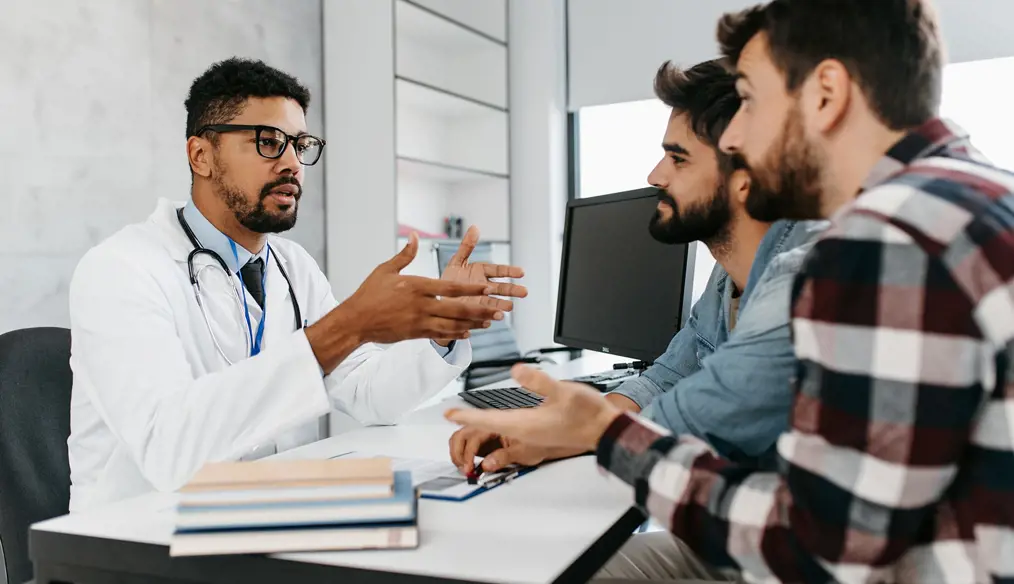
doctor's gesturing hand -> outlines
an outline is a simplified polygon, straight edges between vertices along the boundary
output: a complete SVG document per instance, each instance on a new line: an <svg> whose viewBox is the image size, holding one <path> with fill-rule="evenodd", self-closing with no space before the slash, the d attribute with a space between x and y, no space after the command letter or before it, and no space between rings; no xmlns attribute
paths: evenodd
<svg viewBox="0 0 1014 584"><path fill-rule="evenodd" d="M479 262L469 262L470 257L479 241L480 230L474 225L469 227L457 251L448 262L440 279L447 281L475 284L484 284L490 286L489 295L465 296L455 301L477 304L507 312L513 311L513 301L494 296L517 298L527 297L527 289L523 286L508 282L498 282L494 279L512 278L521 278L525 275L523 269L519 267ZM433 338L436 343L446 346L454 338Z"/></svg>
<svg viewBox="0 0 1014 584"><path fill-rule="evenodd" d="M467 339L470 330L488 327L492 320L503 320L503 310L493 303L452 301L464 297L482 297L494 292L497 286L488 282L467 283L401 275L400 271L410 264L418 251L418 238L413 234L405 248L391 259L377 267L366 279L354 294L315 324L306 328L306 336L321 367L327 374L359 346L366 343L391 343L411 339Z"/></svg>

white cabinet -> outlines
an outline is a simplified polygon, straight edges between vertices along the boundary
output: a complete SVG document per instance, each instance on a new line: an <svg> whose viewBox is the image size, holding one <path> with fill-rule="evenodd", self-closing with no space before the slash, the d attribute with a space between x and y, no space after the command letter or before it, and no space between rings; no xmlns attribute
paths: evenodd
<svg viewBox="0 0 1014 584"><path fill-rule="evenodd" d="M456 218L460 218L462 230L476 224L483 240L494 242L503 262L509 262L510 209L509 204L510 171L509 150L508 50L506 39L507 4L502 0L394 0L396 200L399 243L403 243L409 232L416 231L424 239L419 258L407 271L435 276L436 263L430 266L426 253L436 239L457 239Z"/></svg>

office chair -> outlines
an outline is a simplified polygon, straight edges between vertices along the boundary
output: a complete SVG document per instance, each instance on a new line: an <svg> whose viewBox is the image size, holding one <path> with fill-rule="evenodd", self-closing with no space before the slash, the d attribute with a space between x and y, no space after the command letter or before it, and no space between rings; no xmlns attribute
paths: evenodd
<svg viewBox="0 0 1014 584"><path fill-rule="evenodd" d="M30 328L0 334L0 561L0 584L22 584L34 576L28 549L28 533L31 524L68 513L70 474L67 445L70 429L70 407L72 376L69 364L70 352L70 331L62 328Z"/></svg>
<svg viewBox="0 0 1014 584"><path fill-rule="evenodd" d="M568 352L573 359L577 350L567 347L542 348L532 351L525 355L521 354L514 334L506 320L493 322L490 328L472 331L469 339L472 347L473 360L462 376L465 390L471 389L506 379L510 376L510 368L517 363L539 364L548 360L544 356L551 353ZM458 249L460 242L456 241L434 243L439 273L442 275L451 258ZM492 263L492 245L488 242L480 242L471 255L470 262Z"/></svg>

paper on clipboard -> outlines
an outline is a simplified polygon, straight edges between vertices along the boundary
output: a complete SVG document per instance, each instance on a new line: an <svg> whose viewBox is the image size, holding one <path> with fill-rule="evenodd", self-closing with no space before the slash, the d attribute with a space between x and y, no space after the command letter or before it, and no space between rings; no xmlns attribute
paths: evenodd
<svg viewBox="0 0 1014 584"><path fill-rule="evenodd" d="M490 490L503 483L498 481L489 485L481 484L470 484L454 465L446 461L392 457L385 457L391 459L393 470L411 472L413 484L423 498L453 501L463 501L483 492ZM356 452L348 452L331 458L373 458L381 455ZM520 476L532 469L526 469L515 474Z"/></svg>

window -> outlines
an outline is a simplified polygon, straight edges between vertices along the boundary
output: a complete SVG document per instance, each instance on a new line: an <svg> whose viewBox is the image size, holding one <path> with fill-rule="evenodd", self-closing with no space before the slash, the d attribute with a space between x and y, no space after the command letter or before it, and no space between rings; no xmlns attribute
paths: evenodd
<svg viewBox="0 0 1014 584"><path fill-rule="evenodd" d="M646 178L662 155L661 144L671 110L658 99L641 101L589 107L580 109L577 141L579 154L578 179L579 183L578 196L583 197L597 196L648 186Z"/></svg>
<svg viewBox="0 0 1014 584"><path fill-rule="evenodd" d="M941 115L954 121L970 134L974 145L996 165L1009 170L1014 170L1014 149L1011 145L1011 138L1014 134L1014 119L1010 112L1010 101L1007 87L1008 81L1014 73L1014 58L1001 58L948 65L944 72Z"/></svg>

